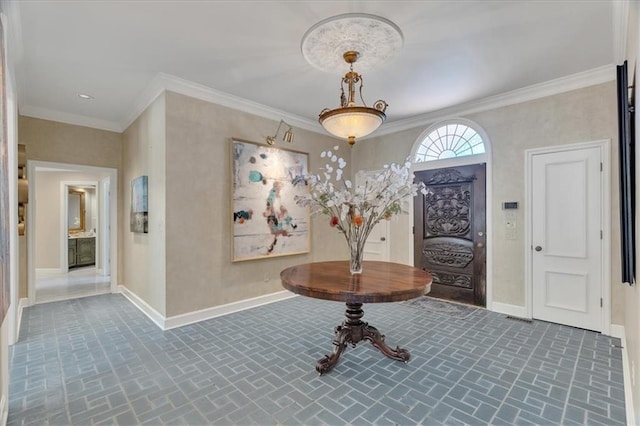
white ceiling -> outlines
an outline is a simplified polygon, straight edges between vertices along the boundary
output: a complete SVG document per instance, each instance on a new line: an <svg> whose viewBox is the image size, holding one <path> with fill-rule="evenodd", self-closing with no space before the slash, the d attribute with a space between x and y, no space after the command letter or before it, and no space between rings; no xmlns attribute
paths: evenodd
<svg viewBox="0 0 640 426"><path fill-rule="evenodd" d="M368 13L387 18L399 26L404 36L404 47L392 62L376 70L361 71L365 78L364 97L369 104L380 98L388 101L388 122L402 123L439 110L577 74L608 68L613 79L613 66L619 59L622 9L618 0L492 1L245 1L103 1L24 1L11 1L10 25L14 31L9 44L16 66L19 110L23 114L120 130L128 124L149 84L160 72L258 104L273 113L314 127L320 109L338 107L341 74L329 74L311 67L302 56L300 45L303 34L320 20L343 13ZM89 102L78 98L77 93L89 93L95 98Z"/></svg>

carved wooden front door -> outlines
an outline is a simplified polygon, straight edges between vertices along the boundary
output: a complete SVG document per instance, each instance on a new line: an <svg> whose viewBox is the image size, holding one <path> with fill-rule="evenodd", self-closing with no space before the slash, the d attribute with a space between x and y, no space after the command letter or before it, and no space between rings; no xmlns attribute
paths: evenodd
<svg viewBox="0 0 640 426"><path fill-rule="evenodd" d="M486 292L486 250L485 246L486 200L485 163L416 172L416 181L424 181L428 194L416 196L414 215L414 265L432 273L433 281L430 296L485 306Z"/></svg>

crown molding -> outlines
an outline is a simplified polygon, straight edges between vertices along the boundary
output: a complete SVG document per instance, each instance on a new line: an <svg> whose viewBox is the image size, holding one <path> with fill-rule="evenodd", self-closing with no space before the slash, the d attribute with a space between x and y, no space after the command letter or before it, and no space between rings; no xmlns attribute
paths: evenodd
<svg viewBox="0 0 640 426"><path fill-rule="evenodd" d="M461 116L532 100L615 80L615 68L612 64L601 67L501 94L435 111L407 119L387 123L371 135L359 140L363 140L393 133L432 123L453 116ZM122 130L126 129L162 92L166 90L277 121L283 119L293 126L332 137L317 122L223 92L169 74L159 73L144 90L134 108L128 116L128 120L121 125Z"/></svg>
<svg viewBox="0 0 640 426"><path fill-rule="evenodd" d="M332 137L317 122L207 87L203 85L163 73L158 73L145 88L123 122L117 122L27 105L20 107L20 114L27 116L122 133L134 122L155 99L165 91L170 91L194 98L276 121L283 119L292 126ZM452 117L458 117L532 100L615 80L615 66L612 64L579 73L482 99L461 104L402 120L387 123L374 133L359 140L365 140L414 128L431 124L437 121Z"/></svg>
<svg viewBox="0 0 640 426"><path fill-rule="evenodd" d="M157 97L161 95L165 90L160 74L156 74L147 85L139 96L131 109L127 115L125 120L119 123L122 133L155 101Z"/></svg>
<svg viewBox="0 0 640 426"><path fill-rule="evenodd" d="M621 0L612 2L613 12L612 16L613 22L613 46L614 62L621 65L626 57L626 53L628 32L629 10L630 4L629 0Z"/></svg>
<svg viewBox="0 0 640 426"><path fill-rule="evenodd" d="M120 133L122 133L123 130L119 123L87 116L68 113L63 112L46 108L25 105L19 107L19 114L25 116L47 120L56 121L64 123Z"/></svg>
<svg viewBox="0 0 640 426"><path fill-rule="evenodd" d="M549 96L615 80L615 66L612 64L534 85L501 94L453 106L406 119L392 122L384 125L372 135L361 139L368 139L431 124L438 121L453 117L458 117L533 100Z"/></svg>
<svg viewBox="0 0 640 426"><path fill-rule="evenodd" d="M325 133L319 123L310 120L300 116L296 115L211 88L207 86L164 73L158 73L147 86L139 98L134 107L120 127L124 130L129 127L138 116L164 91L169 91L230 108L277 121L283 119L292 126L318 133Z"/></svg>

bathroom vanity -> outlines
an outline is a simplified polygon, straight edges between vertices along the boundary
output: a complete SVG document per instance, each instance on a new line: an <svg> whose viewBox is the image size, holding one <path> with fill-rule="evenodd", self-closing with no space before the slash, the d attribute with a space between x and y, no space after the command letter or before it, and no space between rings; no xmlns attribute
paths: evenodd
<svg viewBox="0 0 640 426"><path fill-rule="evenodd" d="M96 237L69 237L68 242L68 264L69 268L92 265L95 265L95 257Z"/></svg>

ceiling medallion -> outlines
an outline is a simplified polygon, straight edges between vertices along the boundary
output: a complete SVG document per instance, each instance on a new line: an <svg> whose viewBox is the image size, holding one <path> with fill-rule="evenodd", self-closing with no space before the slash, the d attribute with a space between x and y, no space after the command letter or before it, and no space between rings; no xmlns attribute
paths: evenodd
<svg viewBox="0 0 640 426"><path fill-rule="evenodd" d="M403 46L403 36L399 27L389 20L378 16L359 13L351 13L331 17L315 24L305 33L302 39L301 48L304 58L314 67L329 73L343 72L344 68L343 53L350 51L359 52L358 65L360 70L369 71L389 62Z"/></svg>

